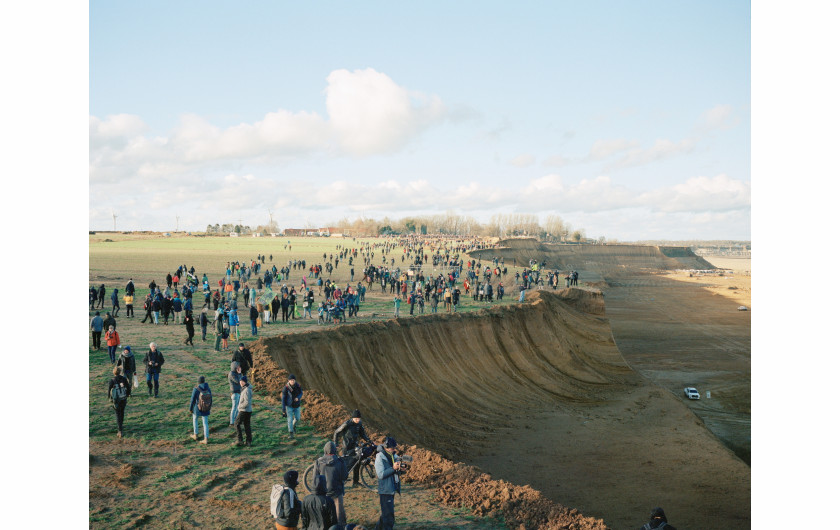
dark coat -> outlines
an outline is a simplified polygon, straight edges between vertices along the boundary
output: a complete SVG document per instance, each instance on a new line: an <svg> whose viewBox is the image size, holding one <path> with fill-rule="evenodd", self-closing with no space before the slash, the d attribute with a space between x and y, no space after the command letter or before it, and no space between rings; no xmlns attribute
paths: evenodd
<svg viewBox="0 0 840 530"><path fill-rule="evenodd" d="M337 524L337 518L335 505L330 498L326 496L325 477L321 475L315 476L315 492L305 497L302 503L301 523L304 530L322 530L330 528L333 525Z"/></svg>
<svg viewBox="0 0 840 530"><path fill-rule="evenodd" d="M199 416L209 416L210 411L202 412L197 408L199 396L201 391L210 392L212 393L208 384L206 382L200 384L193 388L189 409L191 413L193 413Z"/></svg>
<svg viewBox="0 0 840 530"><path fill-rule="evenodd" d="M341 446L343 450L343 454L346 455L355 448L360 438L370 442L363 425L362 422L356 423L351 420L353 419L348 419L334 432L333 441L337 446Z"/></svg>
<svg viewBox="0 0 840 530"><path fill-rule="evenodd" d="M331 451L335 452L335 445L331 442L327 442L324 450L325 454L316 460L315 465L315 474L325 476L326 480L326 494L330 497L337 497L343 495L345 491L344 484L347 479L349 473L346 465L343 459L334 454L328 453Z"/></svg>
<svg viewBox="0 0 840 530"><path fill-rule="evenodd" d="M121 383L127 388L127 395L130 396L132 387L128 379L121 375L113 377L109 382L107 395L110 400L111 396L111 392L113 387Z"/></svg>
<svg viewBox="0 0 840 530"><path fill-rule="evenodd" d="M136 361L134 355L124 356L124 351L117 360L117 366L122 368L124 374L132 374L136 373Z"/></svg>
<svg viewBox="0 0 840 530"><path fill-rule="evenodd" d="M296 408L300 407L302 394L302 388L297 382L290 388L288 384L284 385L282 393L282 406L287 407Z"/></svg>
<svg viewBox="0 0 840 530"><path fill-rule="evenodd" d="M249 371L253 365L253 360L251 352L248 348L243 348L241 351L237 348L234 352L233 356L231 361L239 362L242 369L243 374Z"/></svg>
<svg viewBox="0 0 840 530"><path fill-rule="evenodd" d="M143 362L145 366L145 373L153 374L161 372L161 368L165 361L164 357L159 348L154 352L150 349L145 356ZM154 366L150 365L152 362Z"/></svg>

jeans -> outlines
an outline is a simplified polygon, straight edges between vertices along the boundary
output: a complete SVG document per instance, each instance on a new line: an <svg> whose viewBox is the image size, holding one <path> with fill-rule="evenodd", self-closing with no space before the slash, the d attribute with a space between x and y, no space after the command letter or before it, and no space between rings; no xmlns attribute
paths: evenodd
<svg viewBox="0 0 840 530"><path fill-rule="evenodd" d="M146 379L148 387L149 394L151 395L154 386L154 395L157 396L159 388L159 372L154 374L150 373L146 373ZM152 384L152 380L154 380L154 385Z"/></svg>
<svg viewBox="0 0 840 530"><path fill-rule="evenodd" d="M203 426L204 438L207 439L209 432L209 425L208 416L200 416L202 420ZM194 435L198 435L198 419L199 417L194 411L193 416L193 431Z"/></svg>
<svg viewBox="0 0 840 530"><path fill-rule="evenodd" d="M237 416L238 412L238 407L240 399L240 393L232 393L231 396L232 402L232 406L230 414L230 424L233 425Z"/></svg>
<svg viewBox="0 0 840 530"><path fill-rule="evenodd" d="M252 336L256 336L257 334L257 327L256 320L251 320L251 330Z"/></svg>
<svg viewBox="0 0 840 530"><path fill-rule="evenodd" d="M287 415L287 420L289 433L294 433L296 425L300 420L300 407L295 408L291 407L284 407Z"/></svg>
<svg viewBox="0 0 840 530"><path fill-rule="evenodd" d="M108 346L108 351L111 362L111 363L115 363L116 359L115 354L117 348L117 344L112 346Z"/></svg>
<svg viewBox="0 0 840 530"><path fill-rule="evenodd" d="M159 317L160 313L159 311L152 311L152 315L154 324L158 324Z"/></svg>

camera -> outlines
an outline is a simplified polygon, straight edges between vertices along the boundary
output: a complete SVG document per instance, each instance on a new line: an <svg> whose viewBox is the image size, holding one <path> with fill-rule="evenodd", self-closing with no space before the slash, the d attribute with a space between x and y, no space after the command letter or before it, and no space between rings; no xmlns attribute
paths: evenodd
<svg viewBox="0 0 840 530"><path fill-rule="evenodd" d="M413 461L413 457L408 455L397 456L397 461L399 462L401 470L409 470Z"/></svg>

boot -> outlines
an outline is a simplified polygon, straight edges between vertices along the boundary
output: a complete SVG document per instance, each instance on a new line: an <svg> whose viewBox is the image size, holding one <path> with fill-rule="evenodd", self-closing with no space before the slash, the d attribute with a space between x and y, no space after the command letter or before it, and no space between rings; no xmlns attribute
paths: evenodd
<svg viewBox="0 0 840 530"><path fill-rule="evenodd" d="M198 439L198 438L197 434L191 434L190 437L192 440L197 441Z"/></svg>
<svg viewBox="0 0 840 530"><path fill-rule="evenodd" d="M117 436L117 438L122 438L122 431L118 431Z"/></svg>

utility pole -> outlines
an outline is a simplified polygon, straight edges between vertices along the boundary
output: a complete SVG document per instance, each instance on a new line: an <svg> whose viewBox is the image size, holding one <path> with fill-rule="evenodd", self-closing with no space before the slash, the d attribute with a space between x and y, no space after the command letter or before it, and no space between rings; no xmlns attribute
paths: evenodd
<svg viewBox="0 0 840 530"><path fill-rule="evenodd" d="M174 232L178 232L179 224L179 216L176 215L176 231Z"/></svg>
<svg viewBox="0 0 840 530"><path fill-rule="evenodd" d="M116 220L117 216L112 211L113 223L114 227L114 231L116 231Z"/></svg>

